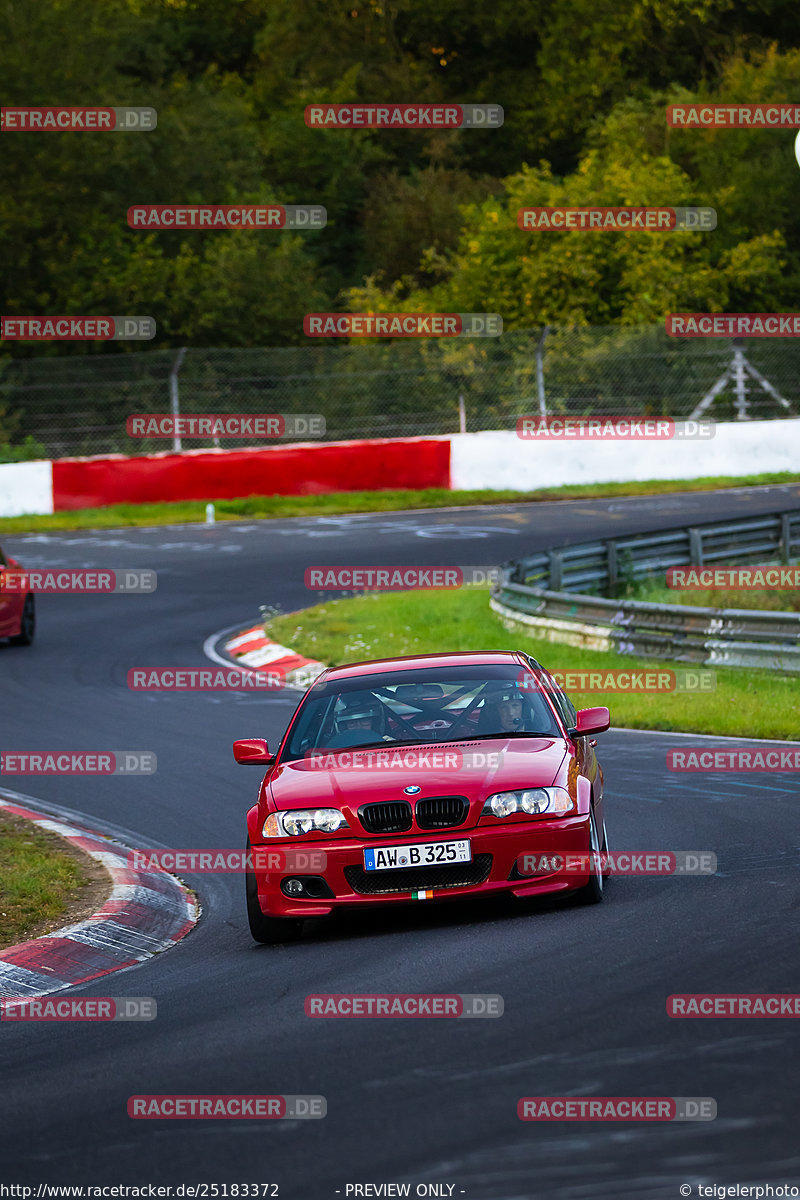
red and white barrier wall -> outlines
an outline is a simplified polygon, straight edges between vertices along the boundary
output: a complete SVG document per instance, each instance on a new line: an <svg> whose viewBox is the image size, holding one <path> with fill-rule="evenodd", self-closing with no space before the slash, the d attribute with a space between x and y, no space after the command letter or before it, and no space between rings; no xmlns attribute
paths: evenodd
<svg viewBox="0 0 800 1200"><path fill-rule="evenodd" d="M452 436L451 440L450 486L454 489L511 489L523 491L572 484L692 479L710 476L742 476L755 474L800 471L800 418L787 420L749 421L716 424L714 438L681 440L591 441L572 438L520 440L514 432L490 432Z"/></svg>
<svg viewBox="0 0 800 1200"><path fill-rule="evenodd" d="M558 485L744 475L798 470L800 459L800 419L718 424L712 439L677 441L590 441L575 439L520 440L514 432L496 431L438 437L295 444L238 450L199 450L128 457L117 455L0 465L0 516L38 514L123 503L228 499L257 495L303 495L365 490L445 488L529 491Z"/></svg>
<svg viewBox="0 0 800 1200"><path fill-rule="evenodd" d="M55 461L0 465L0 516L14 516L120 504L185 500L218 500L260 495L304 495L359 490L449 488L450 447L448 438L414 438L410 439L379 439L333 443L302 443L243 450L191 450L180 454L166 453L128 457L119 455L59 459Z"/></svg>
<svg viewBox="0 0 800 1200"><path fill-rule="evenodd" d="M53 464L49 461L34 461L0 465L0 516L18 516L30 514L47 514L54 512L53 489Z"/></svg>

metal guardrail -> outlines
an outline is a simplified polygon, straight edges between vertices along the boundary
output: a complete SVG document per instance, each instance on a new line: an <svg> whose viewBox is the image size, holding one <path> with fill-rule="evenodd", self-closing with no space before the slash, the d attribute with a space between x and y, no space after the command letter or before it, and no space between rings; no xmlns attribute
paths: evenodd
<svg viewBox="0 0 800 1200"><path fill-rule="evenodd" d="M723 665L800 672L800 613L714 608L665 604L613 598L623 582L644 579L671 566L778 562L789 563L800 556L800 509L761 517L707 524L571 546L528 557L503 565L503 581L492 590L491 607L506 621L527 626L551 640L593 649L612 649L619 653L708 665ZM585 588L611 592L611 597L584 593Z"/></svg>
<svg viewBox="0 0 800 1200"><path fill-rule="evenodd" d="M614 596L622 584L647 578L672 566L752 563L775 561L787 563L800 556L800 509L721 523L709 523L570 546L522 558L504 567L511 582L549 588L553 591L576 592L595 591Z"/></svg>

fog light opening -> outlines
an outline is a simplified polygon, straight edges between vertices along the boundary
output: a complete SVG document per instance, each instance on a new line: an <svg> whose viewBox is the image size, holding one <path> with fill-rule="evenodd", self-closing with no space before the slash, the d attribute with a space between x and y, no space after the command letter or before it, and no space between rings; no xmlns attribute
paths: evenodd
<svg viewBox="0 0 800 1200"><path fill-rule="evenodd" d="M323 876L307 875L309 876L287 877L282 880L280 885L282 893L291 899L311 899L315 900L330 899L334 897L334 893Z"/></svg>

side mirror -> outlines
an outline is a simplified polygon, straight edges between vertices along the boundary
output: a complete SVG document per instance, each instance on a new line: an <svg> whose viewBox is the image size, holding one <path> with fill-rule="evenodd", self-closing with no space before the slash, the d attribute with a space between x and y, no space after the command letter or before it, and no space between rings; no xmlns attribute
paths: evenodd
<svg viewBox="0 0 800 1200"><path fill-rule="evenodd" d="M269 765L275 761L275 755L270 755L267 742L260 738L234 740L233 747L233 752L236 762L241 765Z"/></svg>
<svg viewBox="0 0 800 1200"><path fill-rule="evenodd" d="M601 733L607 731L610 725L610 714L608 708L600 706L578 710L576 716L576 725L568 731L571 737L578 737Z"/></svg>

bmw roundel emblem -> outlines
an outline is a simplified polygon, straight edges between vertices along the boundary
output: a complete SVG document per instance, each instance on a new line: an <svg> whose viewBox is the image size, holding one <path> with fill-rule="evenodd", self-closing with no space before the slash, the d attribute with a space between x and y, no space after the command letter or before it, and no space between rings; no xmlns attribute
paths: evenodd
<svg viewBox="0 0 800 1200"><path fill-rule="evenodd" d="M421 791L421 787L416 785L410 785L403 789L404 793L410 795L416 795Z"/></svg>

